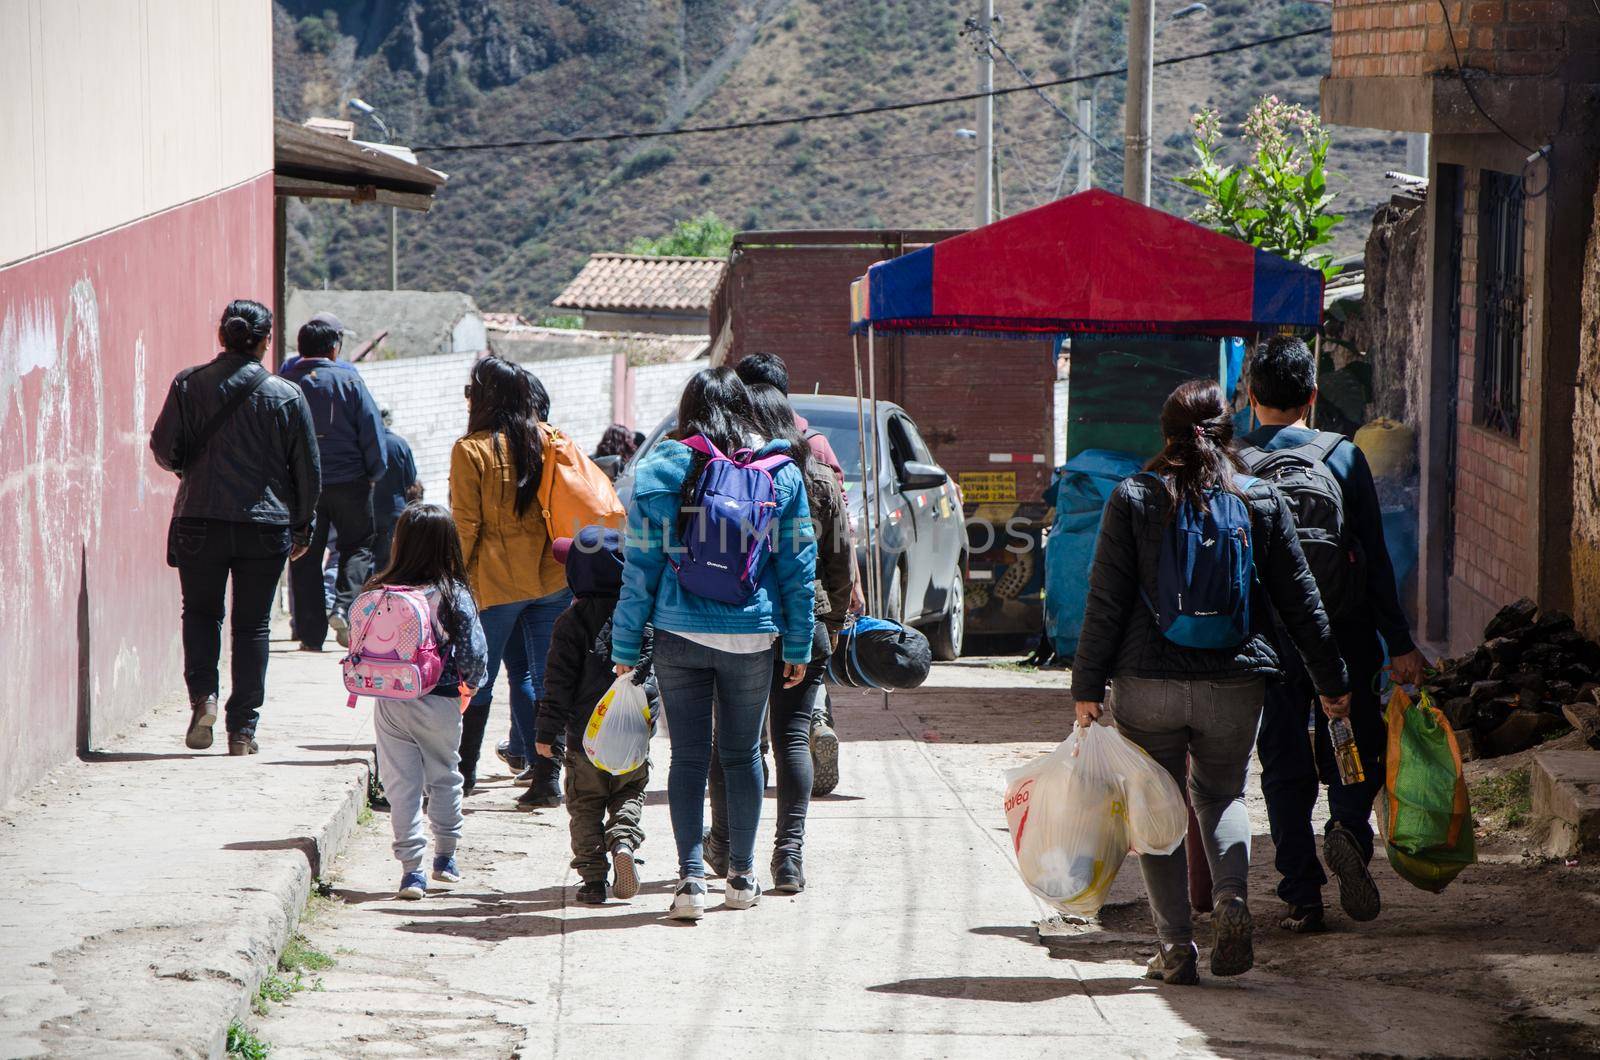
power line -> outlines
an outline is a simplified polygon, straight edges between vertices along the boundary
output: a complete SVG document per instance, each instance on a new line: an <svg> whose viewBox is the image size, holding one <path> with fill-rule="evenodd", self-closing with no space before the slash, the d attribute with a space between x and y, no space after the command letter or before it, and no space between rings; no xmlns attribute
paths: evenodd
<svg viewBox="0 0 1600 1060"><path fill-rule="evenodd" d="M563 146L738 131L857 117L972 101L989 96L1010 95L1126 74L1127 68L1123 66L1026 85L866 107L784 117L675 128L487 142L414 145L411 150L418 152L448 153L533 147ZM1316 28L1268 37L1156 61L1153 66L1162 67L1225 55L1327 33L1332 25L1324 25Z"/></svg>
<svg viewBox="0 0 1600 1060"><path fill-rule="evenodd" d="M828 156L810 159L809 165L819 165L839 163L888 161L959 155L969 155L977 153L970 147L957 147L929 151L886 154L874 154L850 156ZM683 167L699 169L794 168L795 160L779 160L748 162L675 161L664 163L664 167ZM1005 142L1006 146L1044 142L1059 142L1060 136L1040 136L1011 139Z"/></svg>

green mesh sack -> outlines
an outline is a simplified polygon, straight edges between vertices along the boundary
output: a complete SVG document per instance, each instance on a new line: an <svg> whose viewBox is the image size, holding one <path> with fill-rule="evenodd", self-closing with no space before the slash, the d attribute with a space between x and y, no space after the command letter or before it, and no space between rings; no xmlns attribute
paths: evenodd
<svg viewBox="0 0 1600 1060"><path fill-rule="evenodd" d="M1387 775L1380 823L1390 863L1399 876L1418 887L1438 894L1464 869L1476 860L1472 820L1459 749L1452 728L1424 690L1416 702L1402 688L1396 687L1387 705Z"/></svg>

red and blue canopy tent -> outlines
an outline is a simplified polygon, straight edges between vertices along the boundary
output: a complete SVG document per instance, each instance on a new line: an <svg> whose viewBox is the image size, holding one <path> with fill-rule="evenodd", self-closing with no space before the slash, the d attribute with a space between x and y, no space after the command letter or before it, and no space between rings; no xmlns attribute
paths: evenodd
<svg viewBox="0 0 1600 1060"><path fill-rule="evenodd" d="M1319 271L1284 259L1185 220L1098 188L1067 197L874 265L852 285L852 330L979 335L1036 339L1062 333L1143 333L1230 336L1321 326L1323 276Z"/></svg>
<svg viewBox="0 0 1600 1060"><path fill-rule="evenodd" d="M851 287L852 333L866 335L868 391L863 393L860 351L854 367L862 431L863 482L868 481L865 423L878 421L873 336L885 332L1045 340L1069 334L1194 338L1247 337L1284 330L1315 330L1321 324L1323 283L1321 271L1289 261L1167 213L1094 188L872 265ZM868 564L868 596L876 608L881 601L877 564ZM876 498L867 507L867 548L874 554ZM1119 366L1116 377L1100 384L1123 392L1135 389ZM1159 384L1165 376L1154 370L1137 375L1147 386ZM1154 368L1148 360L1130 367ZM872 466L882 466L875 451Z"/></svg>

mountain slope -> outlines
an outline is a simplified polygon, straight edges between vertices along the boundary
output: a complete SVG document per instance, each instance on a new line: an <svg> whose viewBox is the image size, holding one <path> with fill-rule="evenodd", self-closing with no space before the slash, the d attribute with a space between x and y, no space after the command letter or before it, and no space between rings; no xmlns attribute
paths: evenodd
<svg viewBox="0 0 1600 1060"><path fill-rule="evenodd" d="M359 95L378 107L402 143L482 142L745 120L880 104L971 91L977 64L959 32L972 3L941 0L276 0L277 113L294 120L342 113L343 100ZM965 226L973 217L974 151L955 131L974 124L970 102L761 130L562 147L422 155L452 177L431 215L401 217L401 286L470 291L485 308L538 312L591 253L665 230L676 219L712 210L739 227ZM1175 176L1188 165L1186 123L1193 108L1210 103L1235 124L1258 95L1270 92L1315 106L1317 83L1328 63L1328 39L1317 37L1156 70L1155 171ZM1002 45L1036 80L1075 75L1122 65L1126 3L1115 0L1024 1L1003 9ZM292 210L290 281L302 286L369 287L387 283L387 212L319 202ZM1074 132L1035 94L1000 97L996 117L1005 211L1014 212L1075 189ZM1164 25L1156 46L1159 58L1319 25L1327 11L1307 4L1214 0L1207 13ZM1403 138L1337 128L1330 158L1347 221L1336 249L1359 252L1372 208L1389 197L1381 173L1404 162ZM1123 79L1115 76L1046 91L1074 115L1077 89L1093 100L1097 135L1114 153L1097 152L1095 182L1119 188ZM1157 204L1183 214L1189 193L1157 179ZM997 87L1021 83L1004 61L996 64ZM1158 18L1183 5L1177 0L1158 0Z"/></svg>

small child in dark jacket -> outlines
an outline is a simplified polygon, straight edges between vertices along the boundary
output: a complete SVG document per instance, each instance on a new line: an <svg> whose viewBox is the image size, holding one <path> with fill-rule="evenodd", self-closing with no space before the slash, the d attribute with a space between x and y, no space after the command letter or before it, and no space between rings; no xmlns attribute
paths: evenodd
<svg viewBox="0 0 1600 1060"><path fill-rule="evenodd" d="M639 884L634 852L643 841L641 821L649 770L648 762L631 772L614 776L595 767L582 748L583 734L595 706L616 679L611 656L612 617L621 591L624 560L621 532L588 525L574 539L558 539L552 544L556 557L564 563L575 600L555 623L547 659L537 722L536 753L551 759L565 754L567 766L564 783L574 857L571 864L583 881L575 897L584 904L603 904L608 898L608 853L615 897L628 900L638 894ZM659 716L660 700L650 666L651 632L647 627L641 664L634 671L635 679L644 682L653 717Z"/></svg>

